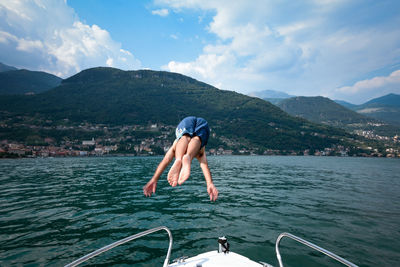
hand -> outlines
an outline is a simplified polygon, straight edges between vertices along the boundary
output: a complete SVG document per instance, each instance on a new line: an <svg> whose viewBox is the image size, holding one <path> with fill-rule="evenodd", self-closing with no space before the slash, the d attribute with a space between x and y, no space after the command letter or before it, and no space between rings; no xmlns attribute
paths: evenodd
<svg viewBox="0 0 400 267"><path fill-rule="evenodd" d="M218 197L218 191L216 187L215 187L213 183L207 185L207 191L210 197L210 201L216 201Z"/></svg>
<svg viewBox="0 0 400 267"><path fill-rule="evenodd" d="M143 187L143 192L146 197L148 197L152 195L152 193L156 193L157 181L152 179Z"/></svg>

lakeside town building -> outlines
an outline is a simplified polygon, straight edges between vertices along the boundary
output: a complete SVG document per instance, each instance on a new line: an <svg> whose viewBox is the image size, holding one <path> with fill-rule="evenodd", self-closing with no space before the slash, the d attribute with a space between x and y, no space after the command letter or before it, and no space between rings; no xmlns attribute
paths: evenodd
<svg viewBox="0 0 400 267"><path fill-rule="evenodd" d="M149 124L148 126L138 125L117 126L113 127L101 125L94 125L86 123L78 126L57 126L56 129L60 131L82 130L88 134L102 132L101 136L92 136L90 139L86 138L82 140L76 139L75 140L65 139L57 142L54 137L44 137L42 144L33 144L19 143L14 141L0 140L0 157L56 157L79 156L98 156L121 155L138 156L163 155L170 147L174 139L175 126L167 125ZM397 135L392 138L378 136L370 131L363 131L358 134L368 138L381 141L391 145L386 145L385 149L380 151L378 149L366 146L357 148L362 152L355 152L344 146L335 146L312 150L306 149L301 151L252 148L233 140L221 136L217 137L215 132L211 134L213 138L219 138L220 143L225 145L217 147L209 147L206 152L210 155L293 155L316 156L335 156L392 157L400 157L400 152L399 147L400 141Z"/></svg>

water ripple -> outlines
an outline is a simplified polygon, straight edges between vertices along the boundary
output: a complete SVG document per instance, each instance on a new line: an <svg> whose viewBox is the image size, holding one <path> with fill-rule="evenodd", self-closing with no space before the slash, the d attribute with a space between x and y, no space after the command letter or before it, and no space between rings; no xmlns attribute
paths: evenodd
<svg viewBox="0 0 400 267"><path fill-rule="evenodd" d="M168 226L173 231L174 241L172 258L184 255L190 256L217 248L216 237L224 235L228 236L233 250L256 260L268 261L275 265L274 246L275 240L280 232L291 232L323 246L362 266L395 266L399 258L400 233L398 225L400 218L400 165L398 160L384 159L298 157L232 157L210 157L209 162L220 197L216 203L209 202L203 177L197 163L193 165L192 176L182 187L170 188L163 176L159 183L156 196L149 198L143 196L142 187L151 176L161 158L81 158L0 160L0 265L61 266L93 250L132 234L162 225ZM88 263L98 266L156 266L162 264L168 245L166 233L157 233L126 245L93 259ZM334 266L333 262L320 255L289 241L283 241L282 251L286 266Z"/></svg>

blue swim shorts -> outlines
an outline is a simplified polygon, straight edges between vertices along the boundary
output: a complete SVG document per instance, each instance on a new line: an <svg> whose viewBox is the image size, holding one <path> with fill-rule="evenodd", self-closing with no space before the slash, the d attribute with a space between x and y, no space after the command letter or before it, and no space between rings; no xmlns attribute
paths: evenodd
<svg viewBox="0 0 400 267"><path fill-rule="evenodd" d="M186 134L190 136L190 137L199 136L201 140L201 147L205 146L207 144L210 132L208 124L206 120L202 118L191 116L184 118L178 125L176 129L176 138L179 139L184 135Z"/></svg>

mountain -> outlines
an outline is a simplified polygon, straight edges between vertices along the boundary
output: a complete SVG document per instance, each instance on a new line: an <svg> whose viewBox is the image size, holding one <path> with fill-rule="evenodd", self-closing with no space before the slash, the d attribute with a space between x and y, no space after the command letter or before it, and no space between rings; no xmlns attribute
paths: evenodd
<svg viewBox="0 0 400 267"><path fill-rule="evenodd" d="M0 72L0 94L18 94L35 93L39 93L48 90L57 86L61 83L62 79L54 75L44 72L24 70L10 70L8 71Z"/></svg>
<svg viewBox="0 0 400 267"><path fill-rule="evenodd" d="M17 70L17 68L10 66L4 64L0 62L0 72L3 72L13 70Z"/></svg>
<svg viewBox="0 0 400 267"><path fill-rule="evenodd" d="M390 94L377 98L373 99L369 101L362 105L369 106L387 106L400 107L400 95L394 94Z"/></svg>
<svg viewBox="0 0 400 267"><path fill-rule="evenodd" d="M315 124L302 119L292 117L275 106L263 100L247 96L231 91L224 91L180 74L147 70L131 71L123 71L112 68L93 68L81 72L63 81L60 86L37 95L13 96L5 96L0 99L0 118L7 116L12 118L25 117L62 122L66 120L77 123L87 122L111 125L147 125L151 123L158 123L166 125L176 125L183 117L191 115L204 117L209 121L213 137L226 143L246 144L254 147L276 149L287 149L300 150L310 148L320 148L329 147L334 144L341 144L349 135L342 130Z"/></svg>
<svg viewBox="0 0 400 267"><path fill-rule="evenodd" d="M262 99L267 98L283 98L281 99L288 98L293 97L293 96L288 94L284 92L272 90L265 90L261 91L258 91L250 93L249 96L252 96L262 98Z"/></svg>
<svg viewBox="0 0 400 267"><path fill-rule="evenodd" d="M373 99L361 105L354 107L354 110L362 114L367 116L400 126L400 95L394 94L390 94Z"/></svg>
<svg viewBox="0 0 400 267"><path fill-rule="evenodd" d="M290 95L284 92L272 90L264 90L262 91L258 91L250 93L249 92L249 96L256 97L269 101L271 103L276 105L277 104L283 100L287 98L294 97L293 95Z"/></svg>
<svg viewBox="0 0 400 267"><path fill-rule="evenodd" d="M278 105L281 109L294 116L298 116L317 123L322 123L328 125L345 129L351 131L372 131L376 134L386 136L393 136L400 133L400 128L395 126L384 124L376 119L365 116L343 106L328 98L319 96L317 97L296 97L283 100Z"/></svg>
<svg viewBox="0 0 400 267"><path fill-rule="evenodd" d="M335 102L346 108L351 109L355 108L357 105L341 100L334 100L334 102Z"/></svg>
<svg viewBox="0 0 400 267"><path fill-rule="evenodd" d="M324 123L330 125L338 126L353 123L364 123L371 120L361 115L338 104L328 98L318 96L316 97L296 97L283 100L278 105L281 109L287 112L292 115L301 117L317 123Z"/></svg>

